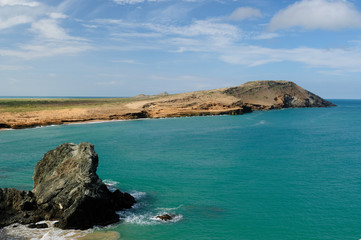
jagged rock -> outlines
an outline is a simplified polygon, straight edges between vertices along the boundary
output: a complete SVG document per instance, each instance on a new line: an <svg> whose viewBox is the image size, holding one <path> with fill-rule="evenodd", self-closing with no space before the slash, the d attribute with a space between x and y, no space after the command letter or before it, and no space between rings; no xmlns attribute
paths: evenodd
<svg viewBox="0 0 361 240"><path fill-rule="evenodd" d="M168 221L173 219L175 217L168 214L165 214L163 215L156 216L156 218L161 219L163 221Z"/></svg>
<svg viewBox="0 0 361 240"><path fill-rule="evenodd" d="M30 191L22 191L15 189L10 189L6 188L4 189L0 189L0 228L15 223L28 224L34 222L40 221L41 219L40 217L32 213L37 209L36 200L34 194Z"/></svg>
<svg viewBox="0 0 361 240"><path fill-rule="evenodd" d="M24 223L34 223L41 220L58 220L55 226L65 229L85 229L93 227L95 225L106 225L120 221L116 211L131 207L135 203L135 199L127 193L123 193L118 190L114 192L110 192L106 186L98 176L96 172L98 164L98 156L94 150L94 146L88 143L82 143L78 145L70 143L66 143L61 145L57 148L46 153L42 159L36 165L33 177L34 183L34 189L30 192L24 192L14 189L5 189L0 191L0 198L1 202L0 209L0 227L11 224L15 222ZM5 216L11 216L12 221L7 221L3 220L3 211Z"/></svg>

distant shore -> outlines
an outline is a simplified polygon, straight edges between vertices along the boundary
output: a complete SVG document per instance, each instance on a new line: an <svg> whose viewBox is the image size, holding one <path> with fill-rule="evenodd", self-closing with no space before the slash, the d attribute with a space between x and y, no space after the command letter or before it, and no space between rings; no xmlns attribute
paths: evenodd
<svg viewBox="0 0 361 240"><path fill-rule="evenodd" d="M156 118L213 115L238 115L251 112L257 110L264 110L294 107L323 107L334 106L333 104L303 89L292 82L284 81L254 81L235 87L185 93L169 95L165 93L151 96L142 94L135 97L125 98L7 98L0 98L0 129L17 129L53 125L99 121L126 120L144 118Z"/></svg>

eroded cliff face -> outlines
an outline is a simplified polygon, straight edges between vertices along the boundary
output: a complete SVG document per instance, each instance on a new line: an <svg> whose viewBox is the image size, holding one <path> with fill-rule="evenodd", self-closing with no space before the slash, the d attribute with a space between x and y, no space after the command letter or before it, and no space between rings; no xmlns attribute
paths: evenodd
<svg viewBox="0 0 361 240"><path fill-rule="evenodd" d="M34 183L34 189L31 191L21 191L14 189L0 189L0 227L6 226L16 222L24 224L34 223L41 220L57 220L56 226L65 229L85 229L93 227L95 225L107 225L119 221L119 217L115 212L130 207L135 203L135 199L127 193L123 193L118 190L111 193L96 173L98 162L98 156L94 150L94 146L88 143L82 143L78 145L70 143L66 143L61 145L57 148L46 153L42 159L36 165L33 177Z"/></svg>

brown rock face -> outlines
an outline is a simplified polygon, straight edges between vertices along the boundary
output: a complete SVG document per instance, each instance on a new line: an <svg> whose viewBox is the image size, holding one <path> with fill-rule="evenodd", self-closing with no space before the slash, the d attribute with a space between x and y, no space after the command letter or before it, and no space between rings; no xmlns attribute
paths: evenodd
<svg viewBox="0 0 361 240"><path fill-rule="evenodd" d="M29 223L41 220L58 220L56 226L65 229L85 229L93 227L95 225L105 225L117 222L119 218L116 211L131 207L135 202L134 198L127 193L123 193L118 190L114 192L110 192L96 173L98 162L98 156L94 150L94 146L88 143L82 143L78 145L70 143L66 143L61 145L57 148L46 153L42 159L36 165L33 177L34 181L34 189L30 192L21 192L15 189L6 189L0 191L0 199L7 199L4 206L0 204L0 213L2 211L8 215L15 215L14 221L0 221L0 225L8 225L15 222L24 223ZM25 220L21 215L28 216Z"/></svg>
<svg viewBox="0 0 361 240"><path fill-rule="evenodd" d="M292 82L288 81L255 81L253 82L249 82L239 86L226 89L224 93L235 97L250 105L261 106L268 106L271 108L290 108L313 107L321 107L336 106L328 101L304 89Z"/></svg>

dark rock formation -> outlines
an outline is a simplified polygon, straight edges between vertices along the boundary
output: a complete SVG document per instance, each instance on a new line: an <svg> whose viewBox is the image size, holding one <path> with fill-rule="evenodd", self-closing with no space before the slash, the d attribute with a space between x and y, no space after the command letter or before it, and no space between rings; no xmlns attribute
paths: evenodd
<svg viewBox="0 0 361 240"><path fill-rule="evenodd" d="M0 189L0 228L15 223L27 224L37 222L43 219L36 214L33 214L35 210L37 210L36 200L34 194L30 191L22 191L15 189L10 189L4 188L6 189Z"/></svg>
<svg viewBox="0 0 361 240"><path fill-rule="evenodd" d="M98 176L96 172L98 164L98 156L94 150L94 146L88 143L82 143L78 145L67 143L61 145L57 148L46 153L42 159L36 165L33 177L34 183L34 189L30 192L21 191L14 189L0 189L0 227L11 224L15 222L23 223L34 223L41 220L58 220L55 226L65 229L85 229L93 227L95 225L106 225L120 221L116 211L131 207L135 203L135 199L127 193L123 193L118 190L114 192L110 192L106 186Z"/></svg>
<svg viewBox="0 0 361 240"><path fill-rule="evenodd" d="M155 217L163 221L168 221L173 219L175 217L168 214L163 214L165 215L160 215Z"/></svg>

